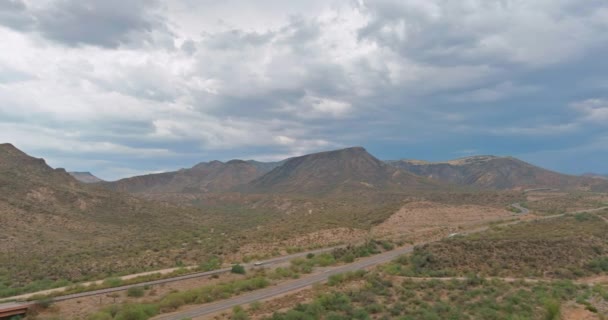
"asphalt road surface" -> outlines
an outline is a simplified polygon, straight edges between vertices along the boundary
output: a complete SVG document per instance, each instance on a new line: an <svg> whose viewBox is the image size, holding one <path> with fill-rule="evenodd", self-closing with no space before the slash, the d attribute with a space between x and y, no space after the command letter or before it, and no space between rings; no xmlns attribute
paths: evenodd
<svg viewBox="0 0 608 320"><path fill-rule="evenodd" d="M529 213L530 212L529 209L526 208L520 205L522 204L519 203L515 203L511 205L514 208L518 209L520 212L518 213L524 215Z"/></svg>
<svg viewBox="0 0 608 320"><path fill-rule="evenodd" d="M231 272L231 268L223 268L221 269L205 272L194 273L170 278L156 280L129 285L91 291L78 293L55 297L52 301L56 302L79 298L122 291L126 290L133 287L138 287L148 285L156 285L185 280L197 278L208 277L219 274L227 273ZM287 262L295 258L302 257L310 253L316 254L330 251L343 246L337 246L335 247L323 248L315 250L309 251L283 256L261 261L261 265L265 267ZM242 265L248 268L254 267L254 263L244 264ZM1 300L9 300L11 297L0 299ZM4 306L6 304L0 304L0 308ZM34 295L37 293L27 294L30 295Z"/></svg>
<svg viewBox="0 0 608 320"><path fill-rule="evenodd" d="M187 310L170 314L166 314L157 316L152 320L181 320L185 318L193 318L211 314L232 308L236 306L249 304L253 302L274 297L319 283L325 281L332 275L363 269L389 262L401 255L413 252L414 245L397 249L367 258L359 260L351 264L329 268L321 273L315 274L293 281L282 283L277 285L213 303L203 305ZM463 235L481 232L489 229L489 226L485 226L462 233ZM608 207L602 207L602 208L582 210L569 213L574 214L584 212L596 212L608 209ZM530 212L528 209L521 207L519 202L511 205L521 210L521 214L527 214ZM543 220L560 217L567 214L556 215L538 218ZM521 222L520 220L502 224L507 225L517 224Z"/></svg>
<svg viewBox="0 0 608 320"><path fill-rule="evenodd" d="M307 287L326 280L332 275L364 269L388 262L403 254L412 253L414 246L409 246L372 256L368 258L362 259L350 264L329 268L320 273L313 274L293 281L282 283L277 285L213 303L207 304L185 311L158 316L152 319L159 320L180 320L186 318L192 318L211 314L238 306L273 297L296 290Z"/></svg>

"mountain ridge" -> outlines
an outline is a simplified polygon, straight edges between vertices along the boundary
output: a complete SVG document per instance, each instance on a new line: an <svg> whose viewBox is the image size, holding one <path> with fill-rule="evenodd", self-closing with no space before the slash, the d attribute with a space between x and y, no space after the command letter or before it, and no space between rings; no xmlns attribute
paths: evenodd
<svg viewBox="0 0 608 320"><path fill-rule="evenodd" d="M343 149L321 152L290 158L281 165L264 175L252 181L238 190L253 193L297 193L310 194L337 193L360 190L395 190L403 188L409 188L430 187L434 184L425 179L392 167L371 155L363 147L352 147Z"/></svg>
<svg viewBox="0 0 608 320"><path fill-rule="evenodd" d="M83 171L70 171L69 174L77 180L83 183L89 183L87 184L94 183L102 182L105 181L97 177L90 172L86 171L82 172Z"/></svg>
<svg viewBox="0 0 608 320"><path fill-rule="evenodd" d="M260 162L256 162L235 159L225 162L215 160L208 162L200 162L192 167L169 172L150 174L121 179L116 181L99 183L100 185L111 190L135 193L197 193L220 192L227 191L238 185L244 184L260 176L265 173L265 168L273 166L272 162L268 164Z"/></svg>
<svg viewBox="0 0 608 320"><path fill-rule="evenodd" d="M597 190L608 190L608 185L591 178L565 174L549 170L510 156L500 156L485 155L481 156L474 156L439 162L430 162L406 159L386 161L391 165L421 176L445 182L453 183L458 185L501 190L546 187L562 189Z"/></svg>

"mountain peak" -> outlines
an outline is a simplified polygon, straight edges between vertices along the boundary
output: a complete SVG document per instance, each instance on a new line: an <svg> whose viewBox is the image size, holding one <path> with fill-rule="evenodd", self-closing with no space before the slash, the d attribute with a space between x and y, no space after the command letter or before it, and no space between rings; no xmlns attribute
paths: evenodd
<svg viewBox="0 0 608 320"><path fill-rule="evenodd" d="M69 174L77 180L84 183L93 183L102 182L103 180L97 177L91 173L89 172L68 172Z"/></svg>
<svg viewBox="0 0 608 320"><path fill-rule="evenodd" d="M249 164L248 162L243 160L238 159L234 159L226 162L227 165L238 165Z"/></svg>
<svg viewBox="0 0 608 320"><path fill-rule="evenodd" d="M370 154L363 147L353 147L338 150L315 153L288 159L285 163L247 185L244 189L250 192L269 192L315 194L339 193L350 190L383 190L424 185L420 178L387 165Z"/></svg>
<svg viewBox="0 0 608 320"><path fill-rule="evenodd" d="M445 162L452 165L465 165L477 163L481 163L491 161L493 160L503 158L498 156L490 155L477 155L473 156L470 156L456 159Z"/></svg>

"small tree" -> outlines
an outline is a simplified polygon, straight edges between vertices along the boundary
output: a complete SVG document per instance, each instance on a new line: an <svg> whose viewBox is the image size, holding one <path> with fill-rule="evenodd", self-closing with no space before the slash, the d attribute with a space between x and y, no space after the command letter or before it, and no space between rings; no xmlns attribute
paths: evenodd
<svg viewBox="0 0 608 320"><path fill-rule="evenodd" d="M245 268L241 265L240 264L236 264L232 266L231 272L237 274L245 274L246 272Z"/></svg>

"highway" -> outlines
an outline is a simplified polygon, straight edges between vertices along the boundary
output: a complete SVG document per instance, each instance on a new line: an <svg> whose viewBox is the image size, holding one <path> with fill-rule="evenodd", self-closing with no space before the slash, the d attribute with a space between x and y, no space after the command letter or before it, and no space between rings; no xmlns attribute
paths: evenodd
<svg viewBox="0 0 608 320"><path fill-rule="evenodd" d="M326 268L321 273L317 273L292 281L281 283L277 285L213 303L202 305L186 311L158 316L153 319L162 320L180 320L186 318L206 315L231 308L235 306L247 304L255 301L262 300L307 287L313 284L325 281L332 275L367 268L388 262L399 256L413 251L414 246L407 246L357 261L347 265ZM231 268L224 268L212 271L196 273L170 278L117 287L91 291L56 297L51 300L56 302L126 290L132 287L148 285L155 285L215 275L230 272ZM263 266L269 266L286 262L296 258L305 256L310 253L316 254L330 251L341 246L337 246L298 253L262 261ZM541 217L534 220L542 220L561 217L567 214L573 214L585 212L596 212L608 209L607 207L583 210L561 214ZM488 225L461 233L461 235L471 234L488 230ZM518 202L511 205L520 210L522 214L529 214L529 210L522 207ZM0 310L4 307L18 305L30 305L33 303L12 303L10 304L0 304ZM518 220L502 224L503 225L510 225L522 222ZM243 266L254 267L253 262Z"/></svg>
<svg viewBox="0 0 608 320"><path fill-rule="evenodd" d="M354 262L346 265L328 268L322 272L303 277L297 280L283 283L270 287L220 301L212 303L201 305L192 309L174 313L161 315L153 318L153 320L181 320L187 318L193 318L213 314L220 311L228 310L236 306L249 304L253 302L278 296L293 291L300 289L325 281L332 275L363 269L389 262L399 256L413 251L414 246L404 247L363 259ZM568 213L537 218L542 220L561 217L567 214L573 214L585 212L596 212L608 209L608 207L576 211ZM464 235L481 232L489 229L489 226L484 226L460 234ZM511 205L521 210L521 214L529 214L529 210L520 206L518 202ZM502 224L503 225L511 225L523 222L518 220Z"/></svg>
<svg viewBox="0 0 608 320"><path fill-rule="evenodd" d="M208 277L219 274L228 273L231 271L231 267L204 272L200 272L164 279L162 279L115 287L84 292L60 296L51 299L56 302L79 298L122 291L126 290L133 287L137 287L149 285L157 285L186 280L197 278ZM263 266L271 266L273 265L287 262L296 258L305 256L311 253L316 254L330 251L344 246L336 246L325 248L302 252L261 261ZM5 301L22 299L26 299L39 293L30 293L30 294L19 296L0 299L0 301ZM254 267L254 263L249 263L247 264L242 264L247 268ZM0 304L0 309L7 305L9 304ZM28 303L23 303L23 305L30 304Z"/></svg>
<svg viewBox="0 0 608 320"><path fill-rule="evenodd" d="M313 284L325 281L332 275L364 269L381 264L389 262L399 256L413 251L414 246L407 246L359 260L353 263L341 266L327 268L320 273L316 273L297 280L281 283L277 285L213 303L203 305L190 310L158 316L152 319L159 320L180 320L186 318L192 318L211 314L232 308L236 306L249 304L255 301L267 299L296 290L310 286Z"/></svg>

